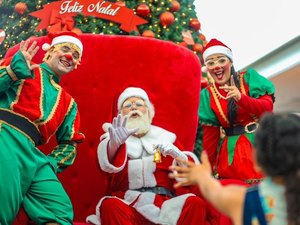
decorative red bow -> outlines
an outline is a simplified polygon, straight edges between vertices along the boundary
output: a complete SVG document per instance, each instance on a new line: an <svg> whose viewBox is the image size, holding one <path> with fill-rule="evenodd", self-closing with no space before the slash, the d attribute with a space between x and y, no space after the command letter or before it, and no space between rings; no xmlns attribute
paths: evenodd
<svg viewBox="0 0 300 225"><path fill-rule="evenodd" d="M63 31L71 31L74 27L75 22L74 21L73 17L68 15L61 15L55 10L53 10L50 17L49 21L49 25L47 29L49 33L53 33Z"/></svg>

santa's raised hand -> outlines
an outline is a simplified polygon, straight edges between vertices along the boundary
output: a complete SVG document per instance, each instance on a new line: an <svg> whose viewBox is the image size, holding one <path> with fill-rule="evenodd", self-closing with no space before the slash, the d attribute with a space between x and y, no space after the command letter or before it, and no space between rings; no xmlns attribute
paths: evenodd
<svg viewBox="0 0 300 225"><path fill-rule="evenodd" d="M234 75L231 75L230 80L230 86L226 85L220 87L220 89L222 89L226 91L227 93L226 99L233 98L234 98L235 101L239 101L241 98L241 94L235 83L233 76Z"/></svg>
<svg viewBox="0 0 300 225"><path fill-rule="evenodd" d="M138 131L138 128L132 129L127 129L126 125L127 123L128 118L127 116L123 117L122 116L120 113L117 117L114 117L112 124L113 125L108 128L110 139L108 147L108 155L110 159L114 157L119 147L123 144L124 144L128 137L132 135Z"/></svg>

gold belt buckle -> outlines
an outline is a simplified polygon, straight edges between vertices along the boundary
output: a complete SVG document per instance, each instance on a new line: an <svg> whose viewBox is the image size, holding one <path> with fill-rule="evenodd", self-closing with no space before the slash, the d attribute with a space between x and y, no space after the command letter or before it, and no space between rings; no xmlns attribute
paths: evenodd
<svg viewBox="0 0 300 225"><path fill-rule="evenodd" d="M247 124L246 124L244 128L244 131L247 133L254 133L258 127L259 124L256 122L251 122ZM255 124L256 124L256 128L254 130L250 131L249 131L248 127L254 124Z"/></svg>

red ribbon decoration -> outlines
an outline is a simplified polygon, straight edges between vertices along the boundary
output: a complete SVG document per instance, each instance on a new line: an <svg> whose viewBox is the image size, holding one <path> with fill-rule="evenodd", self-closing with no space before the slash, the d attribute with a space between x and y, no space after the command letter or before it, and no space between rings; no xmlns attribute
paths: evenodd
<svg viewBox="0 0 300 225"><path fill-rule="evenodd" d="M56 11L52 11L49 22L49 25L47 29L49 33L53 33L61 31L71 31L74 27L75 22L74 21L73 17L69 16L66 16L58 14Z"/></svg>
<svg viewBox="0 0 300 225"><path fill-rule="evenodd" d="M31 16L42 19L35 31L38 31L43 29L47 29L49 31L72 30L74 27L74 21L73 17L80 13L84 16L91 16L100 18L115 22L121 24L119 28L129 33L134 30L138 32L137 26L143 24L148 23L148 21L134 14L134 11L124 6L121 6L117 4L100 0L101 1L93 0L86 0L68 1L63 0L54 2L44 5L44 9L30 13ZM105 11L115 11L114 15L111 15ZM69 7L67 11L62 9L68 4ZM98 13L96 9L100 9Z"/></svg>

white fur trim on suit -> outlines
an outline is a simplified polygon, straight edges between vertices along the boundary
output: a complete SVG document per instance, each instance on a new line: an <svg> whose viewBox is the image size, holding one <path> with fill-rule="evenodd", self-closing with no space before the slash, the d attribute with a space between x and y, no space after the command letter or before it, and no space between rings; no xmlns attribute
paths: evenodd
<svg viewBox="0 0 300 225"><path fill-rule="evenodd" d="M136 189L144 187L153 187L157 185L156 179L154 175L154 171L156 170L156 165L153 161L153 157L152 155L147 157L142 157L141 159L131 160L128 161L128 174L129 188L132 189Z"/></svg>
<svg viewBox="0 0 300 225"><path fill-rule="evenodd" d="M149 192L142 192L137 201L134 205L134 208L141 214L146 218L151 221L157 224L160 213L160 208L154 205L154 202L156 194Z"/></svg>
<svg viewBox="0 0 300 225"><path fill-rule="evenodd" d="M127 155L124 159L124 161L120 167L116 167L110 163L108 157L107 150L109 139L110 138L105 138L107 139L102 140L98 146L97 155L98 153L98 159L101 169L106 172L110 173L114 173L119 172L124 169L127 159Z"/></svg>
<svg viewBox="0 0 300 225"><path fill-rule="evenodd" d="M154 146L158 144L167 143L174 143L176 138L175 134L164 129L153 125L151 125L151 127L148 133L144 136L140 138L134 137L135 136L131 136L125 141L126 146L126 150L129 157L129 158L134 159L141 158L142 155L144 150L150 155L154 155Z"/></svg>
<svg viewBox="0 0 300 225"><path fill-rule="evenodd" d="M187 198L191 196L196 196L193 194L184 194L171 199L166 201L162 204L161 211L158 222L161 224L176 225L178 220L180 216L184 205Z"/></svg>
<svg viewBox="0 0 300 225"><path fill-rule="evenodd" d="M128 204L128 202L124 201L124 200L114 196L103 196L105 197L101 198L96 207L96 214L94 214L87 216L86 221L88 223L94 224L97 225L101 225L100 216L101 216L100 214L100 210L99 210L102 203L105 199L113 198L118 199L126 204Z"/></svg>
<svg viewBox="0 0 300 225"><path fill-rule="evenodd" d="M223 46L217 45L219 46L213 46L204 51L203 56L204 61L206 61L206 59L210 56L214 54L223 54L230 58L233 62L233 55L232 51L228 48Z"/></svg>

